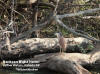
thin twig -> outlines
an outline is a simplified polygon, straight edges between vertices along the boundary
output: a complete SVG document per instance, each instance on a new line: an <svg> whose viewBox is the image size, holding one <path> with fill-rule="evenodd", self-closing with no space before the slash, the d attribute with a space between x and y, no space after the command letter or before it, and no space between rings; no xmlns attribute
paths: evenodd
<svg viewBox="0 0 100 74"><path fill-rule="evenodd" d="M29 23L27 19L25 18L26 17L17 11L15 9L14 12L15 12L23 17L28 24L30 24L32 23Z"/></svg>
<svg viewBox="0 0 100 74"><path fill-rule="evenodd" d="M66 25L56 17L55 19L58 23L69 31L77 35L81 36L90 40L99 42L100 40L97 39L93 37L88 37L88 36L77 32L73 29L72 29Z"/></svg>
<svg viewBox="0 0 100 74"><path fill-rule="evenodd" d="M13 39L12 39L11 43L12 43L22 38L26 37L34 31L42 29L48 25L54 18L53 16L52 16L48 18L48 20L41 24L38 24L38 26L36 26L23 33L19 36Z"/></svg>

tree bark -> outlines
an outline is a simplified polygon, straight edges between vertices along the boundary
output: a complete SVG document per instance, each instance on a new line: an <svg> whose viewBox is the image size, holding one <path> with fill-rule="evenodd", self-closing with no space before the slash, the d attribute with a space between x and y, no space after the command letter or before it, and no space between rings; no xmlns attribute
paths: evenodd
<svg viewBox="0 0 100 74"><path fill-rule="evenodd" d="M15 43L14 43L11 45L13 50L9 52L10 51L5 50L1 50L0 52L0 56L1 60L13 60L24 59L28 60L39 61L40 63L40 67L38 68L46 68L57 71L69 74L91 74L88 70L83 67L83 66L87 66L90 65L90 67L96 67L100 69L100 50L99 46L100 44L98 44L96 50L95 49L91 52L86 54L78 53L58 53L60 52L56 53L45 53L45 51L51 50L50 49L54 51L53 48L56 49L57 46L59 46L58 44L58 40L55 38L42 38L44 39L38 38L34 38L32 39L21 40ZM71 45L79 44L83 42L89 43L87 42L90 42L86 39L82 38L67 38L65 39L67 44L69 43ZM40 54L36 55L36 54L40 52L44 52L45 54L43 54L43 53L39 55ZM33 58L28 57L26 56L29 55ZM21 57L25 56L24 57L24 58Z"/></svg>
<svg viewBox="0 0 100 74"><path fill-rule="evenodd" d="M12 51L7 51L7 48L5 47L2 48L2 50L0 50L0 58L3 59L9 59L7 58L11 59L14 58L14 60L16 56L16 59L23 56L23 57L27 55L34 55L42 53L44 53L49 52L47 53L52 52L59 52L59 46L58 39L56 38L31 38L33 39L19 40L19 41L12 44L11 43L11 47ZM87 39L79 37L80 38L65 38L67 46L67 49L69 47L83 43L88 43L89 41Z"/></svg>
<svg viewBox="0 0 100 74"><path fill-rule="evenodd" d="M56 53L44 54L38 55L31 59L31 60L35 60L40 61L40 67L43 68L48 68L52 70L58 71L69 74L91 74L88 70L81 66L89 66L90 64L90 67L96 68L100 69L100 50L99 48L97 52L96 53L94 49L95 54L94 52L94 54L90 53L86 54L78 53ZM91 56L92 54L92 58Z"/></svg>
<svg viewBox="0 0 100 74"><path fill-rule="evenodd" d="M82 65L90 64L89 63L89 55L77 53L52 53L50 54L44 54L36 56L32 59L30 60L35 60L40 61L40 67L42 68L46 68L57 71L62 72L68 74L91 74L89 71L82 67Z"/></svg>

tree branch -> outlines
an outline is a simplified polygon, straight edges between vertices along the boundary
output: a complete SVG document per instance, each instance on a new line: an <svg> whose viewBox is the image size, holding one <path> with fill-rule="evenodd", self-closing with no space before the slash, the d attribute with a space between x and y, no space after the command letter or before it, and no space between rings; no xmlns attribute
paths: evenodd
<svg viewBox="0 0 100 74"><path fill-rule="evenodd" d="M12 39L11 42L12 43L18 40L28 36L30 34L34 31L42 29L48 25L53 19L52 15L51 17L48 18L48 20L41 24L38 24L38 26L36 26L23 33L19 36L15 38Z"/></svg>
<svg viewBox="0 0 100 74"><path fill-rule="evenodd" d="M80 11L76 13L67 14L61 15L57 15L57 18L64 19L62 18L69 17L82 15L88 13L92 13L100 10L100 8L94 8L96 9L92 9L81 11Z"/></svg>
<svg viewBox="0 0 100 74"><path fill-rule="evenodd" d="M88 37L88 36L77 32L73 29L70 28L61 21L57 18L59 17L56 17L55 19L58 23L69 31L75 34L83 37L93 41L98 41L96 42L100 41L100 40L97 39L93 37Z"/></svg>

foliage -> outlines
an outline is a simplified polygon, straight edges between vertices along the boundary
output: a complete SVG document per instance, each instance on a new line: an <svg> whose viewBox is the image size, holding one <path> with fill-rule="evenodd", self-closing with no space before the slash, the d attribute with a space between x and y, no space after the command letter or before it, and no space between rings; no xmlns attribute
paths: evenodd
<svg viewBox="0 0 100 74"><path fill-rule="evenodd" d="M19 13L14 12L14 21L15 19L14 29L17 35L18 36L24 32L28 31L30 29L35 26L33 20L34 22L34 13L35 15L34 9L36 8L36 4L34 3L33 2L33 7L31 7L31 4L28 4L28 0L15 0L15 4L14 9ZM94 37L98 38L99 40L100 36L100 19L97 17L98 18L94 18L94 17L99 16L100 15L100 11L93 13L79 16L75 17L68 17L63 19L63 22L70 27L76 29L74 30L78 30L83 31ZM58 12L58 14L73 13L84 10L95 8L99 7L99 5L98 5L100 2L99 0L94 0L96 1L93 0L86 2L86 0L71 0L71 3L69 0L69 2L65 0L63 0L59 2L59 6L57 10ZM3 29L7 27L11 19L11 11L12 1L10 0L1 0L0 3L0 12L1 10L0 17L0 25ZM74 35L66 30L66 29L60 26L59 25L58 23L54 22L53 22L48 25L50 26L47 26L44 28L40 30L40 37L54 37L54 33L60 31L62 32L65 37L74 37L72 36L76 37L76 35ZM47 20L49 16L50 16L53 11L53 7L51 7L47 5L41 5L43 6L38 6L38 11L37 20L38 18L37 22L38 24L42 23L46 20ZM57 4L51 0L40 0L39 2L52 4L53 5ZM34 34L36 33L34 32L32 33L31 33L29 37L37 37ZM87 19L82 17L87 17L89 16L94 16L93 18ZM14 37L13 34L12 37Z"/></svg>

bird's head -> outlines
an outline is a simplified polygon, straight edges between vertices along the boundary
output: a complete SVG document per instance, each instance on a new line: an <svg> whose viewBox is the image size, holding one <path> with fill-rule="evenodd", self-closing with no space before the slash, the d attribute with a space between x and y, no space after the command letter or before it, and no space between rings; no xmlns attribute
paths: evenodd
<svg viewBox="0 0 100 74"><path fill-rule="evenodd" d="M62 36L62 34L58 32L54 34L58 37Z"/></svg>

